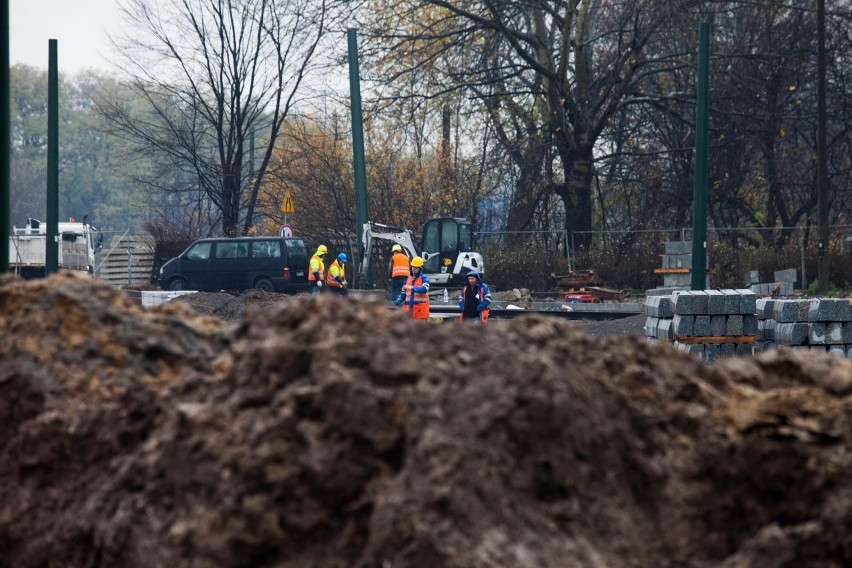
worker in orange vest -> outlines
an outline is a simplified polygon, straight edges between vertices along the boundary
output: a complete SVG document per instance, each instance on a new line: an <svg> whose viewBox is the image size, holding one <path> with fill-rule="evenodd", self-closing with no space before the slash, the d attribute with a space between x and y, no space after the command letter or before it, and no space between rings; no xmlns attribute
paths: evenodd
<svg viewBox="0 0 852 568"><path fill-rule="evenodd" d="M348 260L346 253L340 253L330 267L326 277L326 285L328 290L335 292L344 298L348 293L348 283L345 277L345 265Z"/></svg>
<svg viewBox="0 0 852 568"><path fill-rule="evenodd" d="M327 246L320 244L316 251L309 261L308 279L311 286L311 294L316 295L320 293L323 285L323 281L325 274L325 270L323 261L323 257L327 254Z"/></svg>
<svg viewBox="0 0 852 568"><path fill-rule="evenodd" d="M391 282L391 286L390 299L395 300L398 296L410 273L409 257L403 251L402 247L398 244L394 244L391 250L392 256L390 261L388 275Z"/></svg>
<svg viewBox="0 0 852 568"><path fill-rule="evenodd" d="M422 273L422 269L424 262L421 257L417 256L411 260L410 274L400 294L396 300L397 306L403 305L405 311L409 313L412 318L420 320L428 320L429 316L429 296L428 294L430 285L428 277Z"/></svg>
<svg viewBox="0 0 852 568"><path fill-rule="evenodd" d="M461 310L460 321L477 321L483 323L487 323L490 312L490 306L492 299L489 287L483 282L480 274L476 270L471 270L466 277L467 283L460 292L459 299L459 307Z"/></svg>

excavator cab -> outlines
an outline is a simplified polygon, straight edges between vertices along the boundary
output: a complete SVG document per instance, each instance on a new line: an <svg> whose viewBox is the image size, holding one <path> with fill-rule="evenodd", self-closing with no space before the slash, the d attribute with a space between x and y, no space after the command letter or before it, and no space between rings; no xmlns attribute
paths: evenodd
<svg viewBox="0 0 852 568"><path fill-rule="evenodd" d="M421 250L421 256L425 259L424 272L441 284L455 284L462 281L463 276L471 269L482 270L480 254L473 253L473 233L470 220L457 218L435 218L428 220L424 226Z"/></svg>

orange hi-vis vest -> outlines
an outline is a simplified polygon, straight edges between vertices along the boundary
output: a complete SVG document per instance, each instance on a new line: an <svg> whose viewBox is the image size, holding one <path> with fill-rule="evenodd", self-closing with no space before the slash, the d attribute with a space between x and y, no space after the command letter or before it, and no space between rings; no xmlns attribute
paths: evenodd
<svg viewBox="0 0 852 568"><path fill-rule="evenodd" d="M308 281L315 281L318 279L313 275L316 270L320 275L320 281L323 281L324 277L324 265L323 261L321 257L314 254L311 258L309 262L309 266Z"/></svg>
<svg viewBox="0 0 852 568"><path fill-rule="evenodd" d="M344 266L340 265L337 259L334 260L328 271L326 279L326 285L329 287L342 287L342 284L338 282L335 278L336 276L340 276L341 279L345 280L345 270Z"/></svg>
<svg viewBox="0 0 852 568"><path fill-rule="evenodd" d="M401 252L395 252L392 256L392 261L393 265L392 267L391 278L402 277L406 277L410 275L409 259L408 259L407 255Z"/></svg>
<svg viewBox="0 0 852 568"><path fill-rule="evenodd" d="M430 313L429 308L429 297L428 293L416 293L411 289L405 291L406 296L404 303L404 311L410 311L412 307L410 302L414 302L412 315L413 319L421 319L425 320L429 318ZM422 286L422 273L416 277L410 275L406 282L406 286Z"/></svg>

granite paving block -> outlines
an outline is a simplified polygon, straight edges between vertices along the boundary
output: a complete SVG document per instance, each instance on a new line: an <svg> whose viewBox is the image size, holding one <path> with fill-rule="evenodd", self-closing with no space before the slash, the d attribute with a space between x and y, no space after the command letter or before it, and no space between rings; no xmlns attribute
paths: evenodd
<svg viewBox="0 0 852 568"><path fill-rule="evenodd" d="M812 303L813 299L801 299L797 301L798 313L798 317L797 321L802 322L807 322L811 303Z"/></svg>
<svg viewBox="0 0 852 568"><path fill-rule="evenodd" d="M811 345L810 347L810 351L820 353L826 353L828 348L828 346L824 345Z"/></svg>
<svg viewBox="0 0 852 568"><path fill-rule="evenodd" d="M737 313L744 314L755 314L756 310L756 303L757 297L755 293L747 289L737 289L736 292L741 295L740 302L740 311Z"/></svg>
<svg viewBox="0 0 852 568"><path fill-rule="evenodd" d="M734 290L730 289L722 290L724 297L724 302L723 313L727 315L736 314L740 313L741 300L740 295Z"/></svg>
<svg viewBox="0 0 852 568"><path fill-rule="evenodd" d="M743 314L743 335L750 336L757 336L757 317L753 314Z"/></svg>
<svg viewBox="0 0 852 568"><path fill-rule="evenodd" d="M676 274L663 274L663 284L667 287L680 287L688 289L691 284L691 274L687 273L683 274L674 273Z"/></svg>
<svg viewBox="0 0 852 568"><path fill-rule="evenodd" d="M846 343L843 336L843 332L844 322L826 322L826 344L833 345L837 345Z"/></svg>
<svg viewBox="0 0 852 568"><path fill-rule="evenodd" d="M654 310L654 304L658 297L656 296L647 296L644 303L644 312L646 316L651 317L655 317Z"/></svg>
<svg viewBox="0 0 852 568"><path fill-rule="evenodd" d="M852 306L847 299L831 298L816 298L811 301L808 312L808 321L815 322L821 322L840 321L838 322L852 321Z"/></svg>
<svg viewBox="0 0 852 568"><path fill-rule="evenodd" d="M757 327L757 340L768 340L772 337L768 337L767 330L767 320L758 320Z"/></svg>
<svg viewBox="0 0 852 568"><path fill-rule="evenodd" d="M651 317L647 317L644 328L646 338L647 337L657 337L657 333L659 318Z"/></svg>
<svg viewBox="0 0 852 568"><path fill-rule="evenodd" d="M694 336L706 336L710 335L711 327L711 316L707 315L695 315L694 327L693 332Z"/></svg>
<svg viewBox="0 0 852 568"><path fill-rule="evenodd" d="M809 328L808 323L798 322L790 323L777 323L775 330L775 341L780 345L790 345L795 346L804 344L808 338Z"/></svg>
<svg viewBox="0 0 852 568"><path fill-rule="evenodd" d="M852 344L852 322L843 322L843 343L848 344Z"/></svg>
<svg viewBox="0 0 852 568"><path fill-rule="evenodd" d="M784 269L786 270L774 271L774 282L791 283L795 283L797 280L797 269Z"/></svg>
<svg viewBox="0 0 852 568"><path fill-rule="evenodd" d="M704 344L704 360L709 363L715 361L720 357L721 351L719 344Z"/></svg>
<svg viewBox="0 0 852 568"><path fill-rule="evenodd" d="M726 331L727 323L727 316L723 315L712 315L710 322L710 336L721 336L725 335Z"/></svg>
<svg viewBox="0 0 852 568"><path fill-rule="evenodd" d="M671 300L670 296L650 296L646 298L645 305L645 314L650 317L665 317L672 318L671 305Z"/></svg>
<svg viewBox="0 0 852 568"><path fill-rule="evenodd" d="M829 347L828 353L837 356L841 356L846 357L846 351L842 345L833 345Z"/></svg>
<svg viewBox="0 0 852 568"><path fill-rule="evenodd" d="M673 339L672 326L673 320L668 318L660 318L658 325L657 335L656 337L662 340L670 341Z"/></svg>
<svg viewBox="0 0 852 568"><path fill-rule="evenodd" d="M695 316L689 315L678 315L680 314L674 316L672 323L673 334L676 336L681 336L685 337L689 336L693 336L694 324Z"/></svg>
<svg viewBox="0 0 852 568"><path fill-rule="evenodd" d="M756 307L755 312L759 319L763 320L772 318L772 313L768 316L766 315L767 311L767 304L773 300L771 298L759 297L756 301Z"/></svg>
<svg viewBox="0 0 852 568"><path fill-rule="evenodd" d="M714 315L724 314L725 302L725 297L722 291L718 290L707 290L706 292L708 299L707 314Z"/></svg>
<svg viewBox="0 0 852 568"><path fill-rule="evenodd" d="M759 271L755 270L752 270L745 273L744 281L744 285L747 287L754 284L759 284L760 281L759 276Z"/></svg>
<svg viewBox="0 0 852 568"><path fill-rule="evenodd" d="M754 355L755 347L754 349L754 344L740 343L742 344L737 344L737 356L750 356Z"/></svg>
<svg viewBox="0 0 852 568"><path fill-rule="evenodd" d="M780 323L789 323L799 321L799 300L775 300L773 319Z"/></svg>
<svg viewBox="0 0 852 568"><path fill-rule="evenodd" d="M808 324L809 329L808 338L808 342L812 345L824 345L826 342L826 324L822 322L813 322Z"/></svg>
<svg viewBox="0 0 852 568"><path fill-rule="evenodd" d="M740 336L744 335L743 322L743 316L738 314L727 316L726 325L726 329L725 336Z"/></svg>
<svg viewBox="0 0 852 568"><path fill-rule="evenodd" d="M691 291L692 297L692 310L694 315L701 315L708 314L708 297L706 291L700 290Z"/></svg>
<svg viewBox="0 0 852 568"><path fill-rule="evenodd" d="M672 308L674 314L687 315L693 315L692 295L690 291L674 291L671 296Z"/></svg>
<svg viewBox="0 0 852 568"><path fill-rule="evenodd" d="M749 286L749 289L759 296L766 296L770 294L773 288L773 284L753 284Z"/></svg>
<svg viewBox="0 0 852 568"><path fill-rule="evenodd" d="M665 244L665 253L671 255L692 253L692 241L666 241Z"/></svg>
<svg viewBox="0 0 852 568"><path fill-rule="evenodd" d="M720 344L720 357L734 357L737 353L737 345L733 343Z"/></svg>

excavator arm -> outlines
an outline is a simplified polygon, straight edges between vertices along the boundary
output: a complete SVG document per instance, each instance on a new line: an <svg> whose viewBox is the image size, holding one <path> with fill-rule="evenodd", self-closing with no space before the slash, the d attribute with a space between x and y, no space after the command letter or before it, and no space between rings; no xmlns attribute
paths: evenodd
<svg viewBox="0 0 852 568"><path fill-rule="evenodd" d="M413 234L409 229L370 222L363 224L361 239L364 253L358 273L360 284L366 274L369 267L372 255L372 249L376 240L388 240L400 245L410 258L418 255L414 243Z"/></svg>

